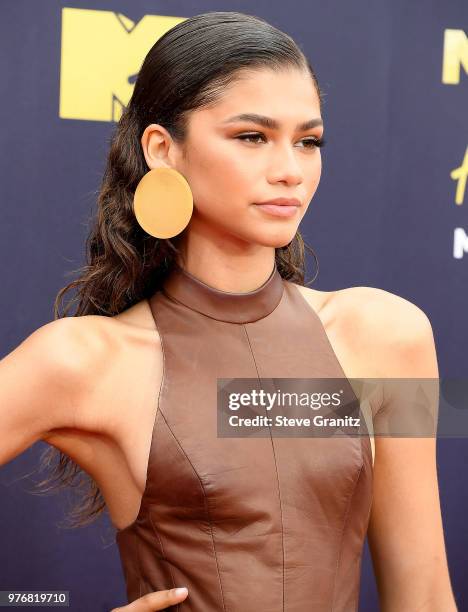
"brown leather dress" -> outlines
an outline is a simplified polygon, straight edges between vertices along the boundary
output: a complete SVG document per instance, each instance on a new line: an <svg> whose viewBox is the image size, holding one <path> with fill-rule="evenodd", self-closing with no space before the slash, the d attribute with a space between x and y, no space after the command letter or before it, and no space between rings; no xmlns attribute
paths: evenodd
<svg viewBox="0 0 468 612"><path fill-rule="evenodd" d="M151 297L150 304L163 347L163 373L158 401L147 471L147 482L138 516L134 523L115 533L130 602L149 592L180 586L188 586L189 594L183 602L167 610L206 612L355 612L358 606L362 551L369 520L372 497L372 451L369 436L331 438L303 437L218 437L217 432L217 378L346 378L320 319L294 284L283 279L275 266L269 279L257 290L240 294L217 291L176 265L164 282L163 288Z"/></svg>

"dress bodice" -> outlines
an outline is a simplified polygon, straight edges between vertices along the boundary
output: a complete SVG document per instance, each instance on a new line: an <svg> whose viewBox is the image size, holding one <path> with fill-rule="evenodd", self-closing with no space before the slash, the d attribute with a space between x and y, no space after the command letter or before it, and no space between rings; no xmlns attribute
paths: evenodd
<svg viewBox="0 0 468 612"><path fill-rule="evenodd" d="M372 454L369 436L303 437L248 436L222 437L217 432L217 379L346 378L317 313L312 309L295 284L283 279L275 266L268 280L253 292L235 294L214 289L176 265L158 291L149 300L163 349L163 374L159 390L155 388L156 413L147 471L147 482L137 520L116 534L129 602L151 591L187 585L189 593L185 600L168 610L203 612L354 612L358 606L362 551L370 513L372 494Z"/></svg>

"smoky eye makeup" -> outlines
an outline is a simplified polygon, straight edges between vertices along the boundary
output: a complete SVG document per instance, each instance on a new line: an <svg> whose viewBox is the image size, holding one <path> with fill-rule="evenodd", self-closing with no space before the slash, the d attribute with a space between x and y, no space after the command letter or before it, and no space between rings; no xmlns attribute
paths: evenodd
<svg viewBox="0 0 468 612"><path fill-rule="evenodd" d="M261 142L266 142L267 140L266 136L260 132L250 131L252 132L245 132L235 135L234 138L242 141L255 144ZM312 136L308 136L299 140L298 142L303 143L303 148L310 149L320 148L326 145L326 140L322 137Z"/></svg>

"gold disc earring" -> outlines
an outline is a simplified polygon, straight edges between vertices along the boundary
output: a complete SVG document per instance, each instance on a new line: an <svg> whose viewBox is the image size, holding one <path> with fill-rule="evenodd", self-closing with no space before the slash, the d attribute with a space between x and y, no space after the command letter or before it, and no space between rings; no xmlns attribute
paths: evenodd
<svg viewBox="0 0 468 612"><path fill-rule="evenodd" d="M140 226L149 234L157 238L172 238L181 232L188 224L193 213L193 195L190 187L184 176L175 169L166 167L157 167L147 172L139 182L134 194L133 208L135 216Z"/></svg>

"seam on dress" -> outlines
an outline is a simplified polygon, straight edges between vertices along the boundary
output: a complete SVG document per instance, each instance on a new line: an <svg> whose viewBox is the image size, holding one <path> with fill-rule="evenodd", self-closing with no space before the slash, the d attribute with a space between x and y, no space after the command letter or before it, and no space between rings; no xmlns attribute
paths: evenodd
<svg viewBox="0 0 468 612"><path fill-rule="evenodd" d="M156 318L153 314L153 318L156 326L156 331L160 342L162 355L162 372L160 385L156 395L155 408L152 423L152 427L150 445L145 475L145 483L137 515L134 521L122 529L118 529L118 533L131 532L135 528L145 509L148 490L150 483L151 475L150 471L152 459L156 451L157 435L156 431L159 425L161 396L166 382L166 358L163 338ZM153 307L149 301L151 313L153 311Z"/></svg>
<svg viewBox="0 0 468 612"><path fill-rule="evenodd" d="M153 437L156 438L156 427L159 423L161 408L161 397L163 388L166 383L166 351L165 351L163 335L160 330L155 316L153 316L157 331L159 336L159 340L161 345L163 370L161 378L161 384L159 388L158 398L155 421L153 428L153 432L151 440L150 455L148 462L149 463L151 456L151 448L153 445ZM175 588L175 583L171 565L167 560L163 545L159 533L155 527L151 512L148 512L148 516L152 528L158 540L164 560L168 562L172 581L172 587ZM179 612L179 604L177 604L176 612ZM148 474L148 481L149 479L149 472Z"/></svg>
<svg viewBox="0 0 468 612"><path fill-rule="evenodd" d="M164 410L160 410L162 417L164 420L168 429L192 468L197 478L198 478L203 495L205 506L205 511L208 517L210 531L213 549L214 557L216 564L217 571L222 603L224 612L226 612L226 608L220 575L218 560L213 533L213 527L208 506L206 492L200 477L185 451L168 423L163 411Z"/></svg>
<svg viewBox="0 0 468 612"><path fill-rule="evenodd" d="M349 514L350 509L352 501L354 497L358 483L364 468L364 461L363 461L360 468L358 473L351 493L348 502L343 522L338 553L338 556L335 571L333 587L332 596L332 601L331 612L333 612L334 607L335 603L336 589L336 581L341 560L344 533ZM362 451L362 445L361 448Z"/></svg>
<svg viewBox="0 0 468 612"><path fill-rule="evenodd" d="M135 541L136 556L138 569L138 590L139 594L138 597L140 598L142 595L142 572L140 556L139 550L138 539L137 535L134 532L133 536Z"/></svg>
<svg viewBox="0 0 468 612"><path fill-rule="evenodd" d="M157 538L161 548L163 559L165 561L168 563L170 573L172 581L172 588L175 588L175 582L174 577L172 571L172 567L166 556L164 549L163 544L158 531L155 526L153 519L149 511L148 516L153 531ZM179 603L176 603L176 612L180 611L179 610Z"/></svg>
<svg viewBox="0 0 468 612"><path fill-rule="evenodd" d="M284 539L284 528L282 507L281 494L277 464L276 455L270 426L268 425L274 460L276 477L277 479L278 494L280 510L282 543L282 554L283 556L282 571L283 578L282 583L282 610L285 611L285 562ZM249 346L254 363L257 374L259 380L261 380L256 361L255 356L245 324L243 324L243 327Z"/></svg>

